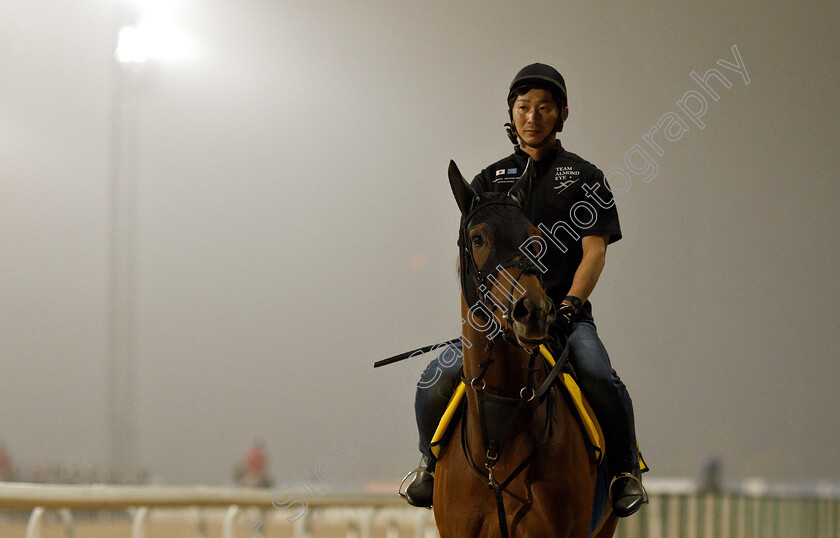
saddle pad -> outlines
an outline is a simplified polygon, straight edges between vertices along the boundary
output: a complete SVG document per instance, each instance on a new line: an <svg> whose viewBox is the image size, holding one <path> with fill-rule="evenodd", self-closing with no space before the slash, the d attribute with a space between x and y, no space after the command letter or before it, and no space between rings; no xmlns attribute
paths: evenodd
<svg viewBox="0 0 840 538"><path fill-rule="evenodd" d="M435 458L439 457L440 447L445 434L462 400L465 393L466 386L464 382L460 381L455 390L450 398L448 405L432 438L430 445L430 450Z"/></svg>
<svg viewBox="0 0 840 538"><path fill-rule="evenodd" d="M558 377L562 385L574 404L573 409L581 426L584 436L597 454L597 459L599 467L603 459L605 452L605 444L603 432L597 419L588 402L579 387L576 381L569 373L561 372ZM555 360L544 344L539 349L541 354L552 368L555 366Z"/></svg>
<svg viewBox="0 0 840 538"><path fill-rule="evenodd" d="M588 443L597 454L598 466L602 463L605 452L605 444L603 432L597 419L589 404L574 378L568 373L562 372L559 376L560 385L564 388L573 404L570 408L575 415L584 436ZM440 444L465 393L466 385L462 380L456 388L452 395L445 411L431 441L431 452L437 459L440 451ZM554 358L545 346L541 344L539 351L552 368L555 364ZM640 453L640 467L643 472L648 469Z"/></svg>

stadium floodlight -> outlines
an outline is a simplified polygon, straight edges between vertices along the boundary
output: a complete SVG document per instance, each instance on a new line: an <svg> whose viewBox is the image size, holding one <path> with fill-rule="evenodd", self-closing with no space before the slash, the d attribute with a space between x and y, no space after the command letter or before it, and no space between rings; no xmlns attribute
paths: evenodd
<svg viewBox="0 0 840 538"><path fill-rule="evenodd" d="M169 60L176 60L183 59L190 51L190 44L188 38L180 28L171 21L161 17L154 16L142 19L136 26L127 26L120 28L115 56L120 63L143 63L150 59Z"/></svg>

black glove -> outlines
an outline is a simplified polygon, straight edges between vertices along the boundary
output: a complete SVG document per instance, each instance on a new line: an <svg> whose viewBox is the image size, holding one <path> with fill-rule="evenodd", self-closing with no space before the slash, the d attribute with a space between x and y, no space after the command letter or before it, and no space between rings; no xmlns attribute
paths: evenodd
<svg viewBox="0 0 840 538"><path fill-rule="evenodd" d="M557 309L556 314L556 323L563 333L567 336L571 333L572 327L577 318L577 313L573 305L565 303L561 303Z"/></svg>

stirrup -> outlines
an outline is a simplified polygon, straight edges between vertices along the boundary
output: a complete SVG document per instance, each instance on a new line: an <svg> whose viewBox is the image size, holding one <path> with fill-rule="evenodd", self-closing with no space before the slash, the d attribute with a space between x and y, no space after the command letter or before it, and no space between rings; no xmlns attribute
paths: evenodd
<svg viewBox="0 0 840 538"><path fill-rule="evenodd" d="M411 471L405 475L400 484L398 488L398 493L401 498L406 499L405 490L404 486L409 477L421 471L426 469L421 466Z"/></svg>
<svg viewBox="0 0 840 538"><path fill-rule="evenodd" d="M639 477L632 473L623 472L615 476L611 481L608 489L610 501L614 512L617 517L627 517L634 514L643 506L649 504L649 498L643 484ZM630 505L624 509L617 510L613 496L613 487L616 481L624 478L629 479L633 482L637 483L641 492L637 495L641 498L637 502Z"/></svg>
<svg viewBox="0 0 840 538"><path fill-rule="evenodd" d="M632 473L623 472L616 475L611 481L609 487L612 488L613 483L620 478L629 478L641 484L641 480Z"/></svg>
<svg viewBox="0 0 840 538"><path fill-rule="evenodd" d="M425 473L434 481L434 473L429 471L426 467L421 466L407 473L399 485L398 493L409 505L421 508L432 509L432 500L430 496L428 501L425 500L418 504L416 497L413 502L408 494L408 490L421 473ZM426 499L422 495L420 499ZM408 479L412 477L410 481ZM406 481L408 484L406 487Z"/></svg>

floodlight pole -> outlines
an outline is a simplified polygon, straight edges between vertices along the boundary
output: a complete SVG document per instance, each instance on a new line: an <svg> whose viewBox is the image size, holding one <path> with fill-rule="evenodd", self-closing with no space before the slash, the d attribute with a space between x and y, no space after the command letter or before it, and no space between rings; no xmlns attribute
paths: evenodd
<svg viewBox="0 0 840 538"><path fill-rule="evenodd" d="M110 157L110 190L109 205L110 213L108 307L108 333L106 402L108 417L108 461L112 469L128 469L134 465L134 447L136 439L134 414L137 308L137 187L136 138L138 122L136 105L130 95L132 74L126 65L117 60L115 54L120 29L131 22L132 15L124 2L112 2L114 32L112 56Z"/></svg>

